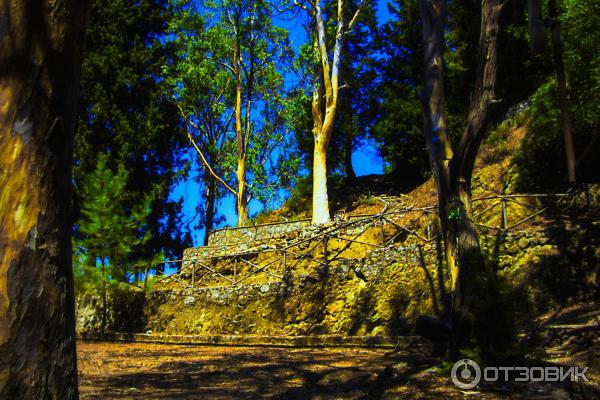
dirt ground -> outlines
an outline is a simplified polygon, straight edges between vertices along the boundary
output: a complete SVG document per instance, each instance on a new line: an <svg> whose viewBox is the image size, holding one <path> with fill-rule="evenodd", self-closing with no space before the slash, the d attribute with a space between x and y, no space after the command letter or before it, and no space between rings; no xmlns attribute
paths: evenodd
<svg viewBox="0 0 600 400"><path fill-rule="evenodd" d="M85 342L77 344L81 399L228 399L419 399L478 398L516 398L513 394L470 392L460 391L451 384L450 379L435 368L437 360L404 353L391 353L385 350L349 349L299 349L252 347L223 347L189 346L131 343L108 343Z"/></svg>

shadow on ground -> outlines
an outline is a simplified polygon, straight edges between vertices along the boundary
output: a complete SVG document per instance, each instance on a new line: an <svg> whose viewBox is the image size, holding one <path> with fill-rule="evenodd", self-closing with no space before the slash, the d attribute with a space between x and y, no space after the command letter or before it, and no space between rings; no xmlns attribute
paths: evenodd
<svg viewBox="0 0 600 400"><path fill-rule="evenodd" d="M80 386L81 398L86 399L155 399L336 399L439 398L463 398L461 393L449 385L449 380L430 369L436 364L437 360L408 353L389 353L384 350L338 349L238 348L228 347L192 347L145 344L79 343Z"/></svg>

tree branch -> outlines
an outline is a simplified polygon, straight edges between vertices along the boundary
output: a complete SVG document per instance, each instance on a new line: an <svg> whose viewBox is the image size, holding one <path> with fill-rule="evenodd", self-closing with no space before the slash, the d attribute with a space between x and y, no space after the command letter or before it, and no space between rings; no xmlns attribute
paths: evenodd
<svg viewBox="0 0 600 400"><path fill-rule="evenodd" d="M358 6L358 7L355 13L351 19L348 25L348 29L347 29L346 33L350 33L354 25L355 24L361 10L362 5L364 4L364 0L360 0Z"/></svg>
<svg viewBox="0 0 600 400"><path fill-rule="evenodd" d="M237 192L232 188L219 176L218 176L209 163L206 159L203 153L197 144L192 135L189 129L186 129L188 137L198 154L201 160L203 165L207 168L213 177L218 181L229 191L235 196L237 196ZM186 117L184 112L180 105L176 101L176 104L183 118L187 125L191 126L196 129L198 129L198 126Z"/></svg>

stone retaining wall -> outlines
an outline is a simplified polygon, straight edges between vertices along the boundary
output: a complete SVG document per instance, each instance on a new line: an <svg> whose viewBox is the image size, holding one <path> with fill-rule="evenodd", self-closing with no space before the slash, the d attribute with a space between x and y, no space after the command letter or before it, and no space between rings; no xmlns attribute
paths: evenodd
<svg viewBox="0 0 600 400"><path fill-rule="evenodd" d="M415 243L376 249L364 258L340 259L327 265L294 272L284 281L203 289L194 291L156 291L148 295L145 312L148 319L148 328L154 332L197 334L320 335L376 335L390 336L408 334L417 315L434 315L443 308L439 275L444 273L444 280L448 282L447 271L439 267L437 245L434 241L426 243ZM585 274L590 274L600 263L600 223L594 222L573 224L565 222L532 226L500 236L493 234L482 235L482 248L496 262L499 275L513 286L528 288L520 291L524 298L522 308L526 311L546 307L560 292L570 296L568 285Z"/></svg>
<svg viewBox="0 0 600 400"><path fill-rule="evenodd" d="M311 223L307 220L294 221L279 223L260 225L250 227L234 228L224 228L213 231L209 236L209 246L216 246L236 244L246 244L264 241L290 232L297 231Z"/></svg>

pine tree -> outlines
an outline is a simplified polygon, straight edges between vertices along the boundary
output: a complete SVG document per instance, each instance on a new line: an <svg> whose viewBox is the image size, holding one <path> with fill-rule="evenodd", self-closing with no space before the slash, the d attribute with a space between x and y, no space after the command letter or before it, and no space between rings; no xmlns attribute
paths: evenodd
<svg viewBox="0 0 600 400"><path fill-rule="evenodd" d="M136 248L146 243L151 238L145 222L150 212L149 197L133 209L126 211L125 196L129 175L123 166L119 166L117 172L113 173L108 165L108 155L100 155L94 171L85 178L81 191L81 218L77 227L77 242L79 266L76 275L81 281L76 284L87 293L95 293L101 296L102 304L102 334L106 328L108 286L112 282L125 282L140 271L129 265L140 265L140 260L133 259L131 254L136 254Z"/></svg>
<svg viewBox="0 0 600 400"><path fill-rule="evenodd" d="M378 38L378 50L381 55L376 66L378 79L374 83L375 89L368 94L371 107L362 114L362 118L372 124L369 134L380 143L380 151L386 163L386 169L394 175L395 181L398 185L405 188L415 184L428 175L430 169L422 133L422 111L419 93L422 89L423 73L423 51L421 22L419 11L418 0L396 1L387 5L392 19L382 26Z"/></svg>

